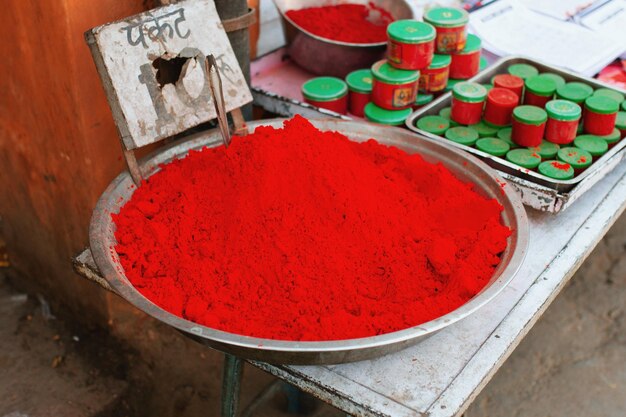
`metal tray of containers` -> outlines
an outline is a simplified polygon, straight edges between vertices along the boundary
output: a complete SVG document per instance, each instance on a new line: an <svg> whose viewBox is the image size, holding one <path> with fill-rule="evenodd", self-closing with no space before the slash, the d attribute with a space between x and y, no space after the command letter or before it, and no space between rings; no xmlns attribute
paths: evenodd
<svg viewBox="0 0 626 417"><path fill-rule="evenodd" d="M523 203L536 209L554 213L564 210L596 183L605 176L620 162L626 158L626 152L622 152L626 145L626 139L621 140L603 156L593 162L590 167L570 180L555 180L528 169L515 165L502 158L494 156L474 148L459 144L434 134L418 129L416 125L417 120L428 115L437 115L441 109L451 105L452 93L448 91L429 104L412 113L406 121L407 127L413 131L430 138L464 150L478 157L495 169L521 194ZM591 78L584 77L560 68L549 65L536 60L521 56L512 56L501 59L469 80L482 84L490 83L492 78L498 74L507 73L507 68L511 65L521 63L529 64L538 68L540 73L549 72L555 73L563 77L567 82L576 81L588 84L595 89L602 88L610 88L626 95L625 92Z"/></svg>
<svg viewBox="0 0 626 417"><path fill-rule="evenodd" d="M101 196L93 212L89 233L90 246L97 266L112 290L140 310L166 324L211 347L243 358L283 364L323 364L349 362L366 359L397 351L420 341L448 326L470 315L497 295L516 274L527 252L529 233L527 216L519 196L511 190L503 190L495 172L479 160L471 158L465 153L398 128L328 118L310 121L320 130L341 132L354 141L362 142L374 137L382 144L399 147L410 153L419 153L429 162L443 164L461 180L474 183L476 191L486 197L497 199L504 208L501 215L502 223L512 230L506 249L501 255L501 260L489 282L483 290L459 308L434 320L400 331L364 338L334 341L304 342L265 339L234 334L204 326L179 317L159 307L143 296L128 280L115 249L115 225L110 214L118 213L120 209L132 196L135 189L130 176L126 171L115 178ZM185 156L190 150L222 145L222 140L217 130L192 135L181 142L174 143L140 161L140 168L146 178L159 171L161 165ZM251 130L260 125L282 127L283 118L249 123Z"/></svg>

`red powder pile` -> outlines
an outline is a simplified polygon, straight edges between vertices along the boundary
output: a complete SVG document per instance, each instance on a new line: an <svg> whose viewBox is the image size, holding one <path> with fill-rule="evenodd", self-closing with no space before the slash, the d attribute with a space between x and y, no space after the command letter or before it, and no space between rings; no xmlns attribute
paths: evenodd
<svg viewBox="0 0 626 417"><path fill-rule="evenodd" d="M306 8L298 10L290 10L286 12L286 16L303 29L315 35L328 39L351 43L372 43L383 42L387 40L386 28L394 19L387 11L370 3L369 5L345 4L330 6Z"/></svg>
<svg viewBox="0 0 626 417"><path fill-rule="evenodd" d="M425 162L420 155L409 155L395 147L386 147L375 142L357 143L336 132L321 132L298 115L279 129L260 127L246 137L234 137L231 146L192 151L186 158L167 164L135 190L131 200L115 215L117 250L127 277L144 296L171 313L213 328L239 334L282 340L331 340L364 337L395 331L424 323L458 308L481 290L490 279L511 231L500 223L501 204L474 193L472 184L461 183L444 165Z"/></svg>

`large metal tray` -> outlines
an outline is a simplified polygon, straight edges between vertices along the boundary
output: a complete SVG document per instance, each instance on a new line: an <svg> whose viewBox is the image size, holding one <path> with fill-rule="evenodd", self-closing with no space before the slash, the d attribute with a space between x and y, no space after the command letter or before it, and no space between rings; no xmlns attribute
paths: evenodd
<svg viewBox="0 0 626 417"><path fill-rule="evenodd" d="M551 179L536 172L525 169L509 162L502 158L490 155L477 149L456 143L417 128L416 123L419 118L428 115L436 115L442 108L450 106L452 93L448 92L426 106L411 114L406 122L408 128L420 134L463 150L478 157L501 172L502 176L515 186L521 192L523 203L539 210L555 213L567 207L594 184L610 172L613 167L626 157L626 153L621 151L626 147L626 140L622 140L608 152L600 158L594 161L591 166L573 179L564 181ZM579 81L590 85L595 88L611 88L626 94L625 92L591 78L581 76L560 68L549 65L536 60L520 56L503 58L474 77L470 80L481 84L489 83L494 75L506 73L508 66L518 63L527 63L535 66L542 72L552 72L560 75L567 81Z"/></svg>
<svg viewBox="0 0 626 417"><path fill-rule="evenodd" d="M494 297L502 290L517 272L526 253L529 236L527 217L521 201L516 193L501 186L501 181L492 169L477 159L469 157L466 153L418 136L404 129L333 119L311 120L315 126L322 130L340 131L353 140L360 142L373 138L384 144L398 147L412 153L419 153L429 162L441 162L464 181L473 182L477 191L485 196L496 199L503 205L502 220L513 232L501 257L501 261L488 285L472 299L457 309L439 318L409 329L372 337L339 341L317 342L288 342L243 336L209 328L173 315L152 303L135 289L126 277L115 249L114 225L110 214L119 212L120 208L131 198L135 188L129 174L124 172L112 182L99 199L91 220L89 235L91 248L97 265L104 278L115 292L139 309L161 321L214 348L240 357L273 363L310 364L340 363L361 360L400 350L429 336L449 325L468 316ZM177 144L173 144L142 160L140 167L146 178L159 170L159 166L187 154L189 150L222 145L221 138L216 130L195 135ZM251 130L260 125L281 126L284 119L274 119L249 124Z"/></svg>

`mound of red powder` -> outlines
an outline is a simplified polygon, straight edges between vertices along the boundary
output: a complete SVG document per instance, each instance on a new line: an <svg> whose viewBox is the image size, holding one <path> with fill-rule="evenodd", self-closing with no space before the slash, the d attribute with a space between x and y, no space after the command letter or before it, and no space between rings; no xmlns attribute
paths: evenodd
<svg viewBox="0 0 626 417"><path fill-rule="evenodd" d="M427 163L420 157L374 142L356 143L336 132L319 132L307 120L297 116L280 129L261 127L246 137L234 137L231 146L192 151L186 158L165 165L136 190L131 199L113 219L116 224L117 250L127 277L144 296L171 313L210 327L234 333L274 339L297 340L333 340L371 336L416 326L454 310L479 292L490 279L511 231L500 223L501 204L474 193L472 184L461 183L444 165Z"/></svg>
<svg viewBox="0 0 626 417"><path fill-rule="evenodd" d="M387 41L386 27L395 19L387 11L370 3L369 5L353 4L344 4L329 6L307 8L287 11L286 16L303 29L315 35L328 39L351 43L375 43Z"/></svg>

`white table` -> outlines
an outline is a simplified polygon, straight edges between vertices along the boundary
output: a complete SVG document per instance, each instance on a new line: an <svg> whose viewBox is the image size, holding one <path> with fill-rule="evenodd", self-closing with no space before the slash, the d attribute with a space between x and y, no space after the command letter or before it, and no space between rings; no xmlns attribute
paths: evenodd
<svg viewBox="0 0 626 417"><path fill-rule="evenodd" d="M626 207L626 160L563 213L553 215L529 210L530 242L528 254L515 278L494 300L468 318L449 327L423 342L400 352L371 360L348 364L328 366L278 366L257 362L252 364L351 414L366 416L413 416L448 417L461 415L543 313ZM88 278L102 281L87 249L74 261L77 271ZM225 384L235 396L238 388ZM237 374L239 368L233 363L232 374Z"/></svg>

